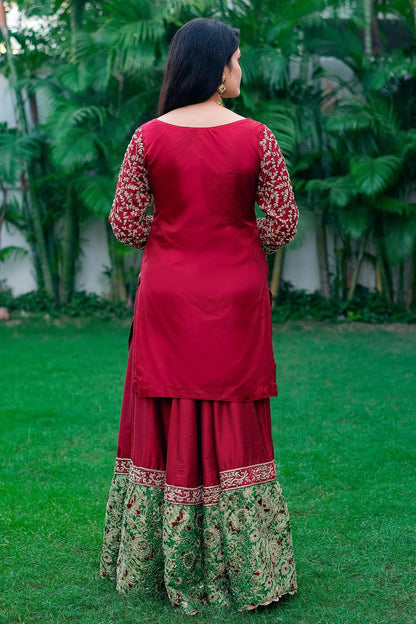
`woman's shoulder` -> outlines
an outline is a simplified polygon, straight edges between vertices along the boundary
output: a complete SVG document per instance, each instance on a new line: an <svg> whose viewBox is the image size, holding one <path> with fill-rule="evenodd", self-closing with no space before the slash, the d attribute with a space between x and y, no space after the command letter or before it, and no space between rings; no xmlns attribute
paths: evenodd
<svg viewBox="0 0 416 624"><path fill-rule="evenodd" d="M195 125L191 122L187 123L181 120L176 123L174 119L154 118L141 124L135 131L135 135L150 135L156 133L164 133L171 128L178 131L195 130L201 130L232 129L236 131L244 133L249 132L262 137L265 133L271 131L264 124L251 118L237 115L226 120L219 120L211 125Z"/></svg>
<svg viewBox="0 0 416 624"><path fill-rule="evenodd" d="M275 138L267 126L260 122L251 118L238 115L228 118L226 122L218 122L213 125L203 125L199 126L191 124L187 125L158 118L151 119L141 124L134 132L132 139L142 150L146 151L154 142L158 143L161 139L167 140L171 137L176 140L178 136L183 133L192 136L196 133L200 135L212 137L212 140L217 141L226 140L226 136L235 140L247 142L246 141L261 152L264 148L263 143Z"/></svg>

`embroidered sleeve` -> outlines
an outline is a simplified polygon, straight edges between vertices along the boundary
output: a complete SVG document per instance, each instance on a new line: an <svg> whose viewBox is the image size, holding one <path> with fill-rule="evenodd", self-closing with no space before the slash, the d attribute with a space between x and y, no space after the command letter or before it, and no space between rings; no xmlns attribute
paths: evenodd
<svg viewBox="0 0 416 624"><path fill-rule="evenodd" d="M141 128L139 128L133 136L125 154L118 179L115 196L109 218L115 236L120 242L143 250L150 232L153 217L145 214L151 202L152 198L144 162L144 147Z"/></svg>
<svg viewBox="0 0 416 624"><path fill-rule="evenodd" d="M265 125L263 137L260 142L261 160L256 200L260 208L267 215L256 220L263 249L266 254L272 254L285 245L292 241L296 233L299 212L295 202L292 186L282 153L272 132Z"/></svg>

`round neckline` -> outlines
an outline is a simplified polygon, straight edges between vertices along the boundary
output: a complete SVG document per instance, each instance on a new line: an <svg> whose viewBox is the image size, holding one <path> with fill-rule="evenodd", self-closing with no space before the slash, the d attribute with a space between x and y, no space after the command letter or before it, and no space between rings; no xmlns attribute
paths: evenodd
<svg viewBox="0 0 416 624"><path fill-rule="evenodd" d="M224 124L220 124L212 126L192 126L173 124L162 120L156 117L154 120L165 125L177 128L190 129L214 129L234 125L241 122L250 120L246 118L236 120L232 122L229 122Z"/></svg>

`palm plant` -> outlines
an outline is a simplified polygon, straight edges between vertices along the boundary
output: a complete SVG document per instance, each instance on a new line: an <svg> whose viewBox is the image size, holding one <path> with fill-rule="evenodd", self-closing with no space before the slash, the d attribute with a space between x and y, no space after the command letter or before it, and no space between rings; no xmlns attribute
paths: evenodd
<svg viewBox="0 0 416 624"><path fill-rule="evenodd" d="M321 57L339 37L339 25L350 34L363 25L362 17L352 10L346 14L347 1L289 2L280 3L278 13L274 1L256 1L248 4L241 2L233 3L233 8L225 11L227 18L240 27L242 39L242 60L243 78L242 103L237 105L238 111L245 115L251 116L268 125L275 133L286 159L293 182L298 203L313 210L317 216L316 234L321 291L328 298L330 294L326 225L328 208L317 193L306 192L307 179L327 176L327 165L324 155L327 149L328 137L324 130L324 120L327 102L332 96L326 94L322 86L324 72L321 62ZM272 291L275 296L278 290L279 277L282 273L283 251L276 255L272 273Z"/></svg>
<svg viewBox="0 0 416 624"><path fill-rule="evenodd" d="M403 293L404 262L414 254L416 216L415 206L410 200L415 178L415 146L416 110L414 101L402 97L403 90L415 83L412 44L408 49L404 47L390 57L380 55L364 62L355 54L349 54L349 65L354 71L350 84L342 83L343 89L350 88L350 96L343 96L324 121L329 140L325 156L329 166L329 175L307 182L307 188L310 193L317 193L326 207L341 243L337 273L342 289L349 300L354 296L361 264L366 254L367 243L372 241L376 253L371 258L375 264L378 288L388 300L401 298ZM343 269L350 254L351 239L358 241L355 265L351 275ZM393 283L393 266L399 264L399 285L395 289ZM412 293L414 285L410 279L407 292ZM412 299L408 293L407 302Z"/></svg>
<svg viewBox="0 0 416 624"><path fill-rule="evenodd" d="M134 129L155 114L158 88L169 37L166 33L178 26L180 15L194 16L209 9L213 3L207 0L195 8L193 3L182 0L169 5L148 0L127 0L122 5L115 1L88 3L84 0L66 2L43 3L20 0L17 4L30 15L43 15L49 19L48 66L40 61L29 76L26 65L25 87L35 96L40 89L47 92L49 111L43 131L47 137L46 170L37 173L40 186L53 185L56 192L51 194L56 200L49 211L49 230L54 258L49 260L55 271L55 290L61 302L67 301L73 291L76 260L80 249L79 240L80 223L91 217L105 219L111 265L110 275L112 297L126 299L126 281L123 277L132 256L138 260L135 250L127 251L113 239L107 220L119 168L125 148Z"/></svg>
<svg viewBox="0 0 416 624"><path fill-rule="evenodd" d="M407 163L414 162L415 107L410 97L402 97L414 83L414 15L405 0L377 2L377 13L396 16L407 32L399 49L391 52L383 29L388 21L380 21L369 0L306 0L280 3L278 12L274 0L235 0L231 3L220 0L176 0L170 3L142 0L108 1L58 0L44 2L21 0L17 3L27 14L45 17L45 32L17 31L22 51L14 60L15 86L30 104L31 117L19 133L32 141L33 153L21 156L31 182L28 186L27 234L34 241L40 282L63 301L72 295L81 224L91 217L107 220L121 159L133 130L153 115L170 37L184 21L200 15L218 17L240 28L243 77L242 98L232 106L242 113L265 123L275 132L287 161L299 204L313 209L317 218L317 243L322 292L328 297L332 286L340 295L353 296L362 259L369 257L369 244L377 244L374 259L379 280L387 297L393 297L393 262L399 262L399 275L414 243L414 209L409 199L414 171ZM127 299L129 265L138 263L137 252L116 244L107 225L112 298ZM348 80L328 73L321 58L327 56L340 59L352 74ZM328 256L328 228L334 228L337 251L336 278L331 286ZM46 90L49 104L46 124L40 126L37 111L37 95ZM273 287L276 294L284 256L278 253L274 264ZM414 259L410 273L416 273ZM413 292L410 279L407 293Z"/></svg>
<svg viewBox="0 0 416 624"><path fill-rule="evenodd" d="M24 95L22 87L23 68L22 55L17 58L12 54L11 41L6 21L5 5L0 1L0 24L6 50L6 56L2 64L3 71L8 77L15 96L17 133L4 133L1 138L3 150L2 175L1 179L3 187L15 181L18 175L21 181L23 194L23 212L26 216L26 229L30 231L30 241L32 245L40 285L44 287L50 297L54 296L53 276L48 256L47 242L43 226L43 216L44 208L36 189L34 170L36 159L42 151L43 139L37 132L31 130L26 107L24 101ZM31 106L32 117L36 111L35 107Z"/></svg>
<svg viewBox="0 0 416 624"><path fill-rule="evenodd" d="M8 130L5 123L0 129L0 190L2 195L0 207L0 263L12 258L19 259L27 254L27 250L13 245L12 246L2 247L1 242L1 235L4 224L12 224L19 228L20 206L17 200L13 195L13 187L17 180L21 172L15 159L16 152L20 153L20 158L23 153L32 155L32 146L27 144L27 142Z"/></svg>

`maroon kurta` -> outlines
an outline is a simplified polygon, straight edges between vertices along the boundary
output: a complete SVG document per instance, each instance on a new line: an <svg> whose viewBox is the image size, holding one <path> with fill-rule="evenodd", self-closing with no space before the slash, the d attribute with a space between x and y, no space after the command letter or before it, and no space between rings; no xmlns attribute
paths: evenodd
<svg viewBox="0 0 416 624"><path fill-rule="evenodd" d="M141 396L237 401L258 400L277 394L272 344L270 304L267 280L267 263L262 245L276 249L292 238L296 229L297 211L283 158L273 136L266 127L248 118L230 124L208 128L181 127L154 120L143 125L135 134L127 152L120 176L112 216L115 233L123 241L137 246L137 230L144 230L147 241L142 264L141 281L136 302L133 341L134 358L133 389ZM154 200L154 216L152 224L144 212L152 196ZM255 199L268 216L256 222Z"/></svg>

